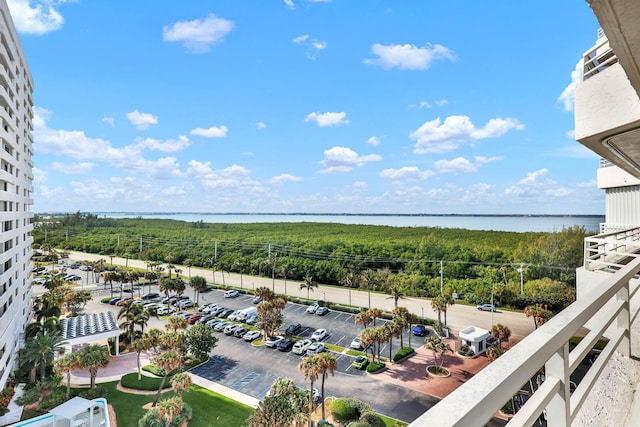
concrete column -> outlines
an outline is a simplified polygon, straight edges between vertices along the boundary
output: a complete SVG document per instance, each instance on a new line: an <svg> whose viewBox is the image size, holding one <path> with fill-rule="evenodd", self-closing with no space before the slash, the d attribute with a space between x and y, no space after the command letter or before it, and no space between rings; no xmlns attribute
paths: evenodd
<svg viewBox="0 0 640 427"><path fill-rule="evenodd" d="M116 336L116 355L119 355L119 336L120 335Z"/></svg>

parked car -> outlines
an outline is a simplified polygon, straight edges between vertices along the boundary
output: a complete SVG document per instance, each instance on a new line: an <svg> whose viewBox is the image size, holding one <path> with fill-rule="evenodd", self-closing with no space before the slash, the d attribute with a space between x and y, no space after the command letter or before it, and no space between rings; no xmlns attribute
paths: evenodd
<svg viewBox="0 0 640 427"><path fill-rule="evenodd" d="M170 295L172 296L167 296L162 299L161 302L161 303L165 304L169 303L170 304L176 300L178 299L177 295Z"/></svg>
<svg viewBox="0 0 640 427"><path fill-rule="evenodd" d="M248 331L248 329L244 327L240 326L240 327L234 330L233 336L237 338L242 338Z"/></svg>
<svg viewBox="0 0 640 427"><path fill-rule="evenodd" d="M225 309L216 315L219 317L222 318L226 318L235 310L229 309Z"/></svg>
<svg viewBox="0 0 640 427"><path fill-rule="evenodd" d="M315 355L319 354L323 352L325 348L324 344L320 342L313 342L308 348L306 352L307 355Z"/></svg>
<svg viewBox="0 0 640 427"><path fill-rule="evenodd" d="M282 336L272 336L274 337L270 337L265 341L265 345L270 348L276 348L283 339L284 341L284 337Z"/></svg>
<svg viewBox="0 0 640 427"><path fill-rule="evenodd" d="M314 314L320 306L319 305L316 301L315 303L311 304L306 310L306 312L310 314Z"/></svg>
<svg viewBox="0 0 640 427"><path fill-rule="evenodd" d="M227 298L234 298L238 296L239 296L239 292L236 290L229 290L225 292L224 297Z"/></svg>
<svg viewBox="0 0 640 427"><path fill-rule="evenodd" d="M171 304L175 306L179 306L183 301L185 301L189 300L189 297L185 295L181 295L177 297Z"/></svg>
<svg viewBox="0 0 640 427"><path fill-rule="evenodd" d="M258 304L262 302L264 300L261 297L257 296L253 298L252 301L253 304Z"/></svg>
<svg viewBox="0 0 640 427"><path fill-rule="evenodd" d="M285 331L285 335L294 335L298 333L302 330L302 325L299 323L292 323L287 327Z"/></svg>
<svg viewBox="0 0 640 427"><path fill-rule="evenodd" d="M278 345L278 350L281 351L285 352L291 350L295 342L294 340L289 338L284 338Z"/></svg>
<svg viewBox="0 0 640 427"><path fill-rule="evenodd" d="M198 311L209 314L211 313L211 311L218 307L218 305L214 303L209 303L202 305L198 310Z"/></svg>
<svg viewBox="0 0 640 427"><path fill-rule="evenodd" d="M237 317L241 312L241 310L235 310L228 316L228 320L233 321L237 321Z"/></svg>
<svg viewBox="0 0 640 427"><path fill-rule="evenodd" d="M92 267L87 265L83 265L81 266L80 266L79 270L82 271L83 271L87 272L92 271Z"/></svg>
<svg viewBox="0 0 640 427"><path fill-rule="evenodd" d="M225 322L221 319L214 318L206 322L206 325L212 327L210 328L214 328L217 324Z"/></svg>
<svg viewBox="0 0 640 427"><path fill-rule="evenodd" d="M242 328L242 325L232 323L225 327L224 332L227 335L233 335L237 329Z"/></svg>
<svg viewBox="0 0 640 427"><path fill-rule="evenodd" d="M220 332L224 330L227 326L232 324L231 322L221 321L214 326L214 331Z"/></svg>
<svg viewBox="0 0 640 427"><path fill-rule="evenodd" d="M115 305L118 301L120 301L121 298L117 297L118 298L111 298L113 299L109 300L109 304L111 305Z"/></svg>
<svg viewBox="0 0 640 427"><path fill-rule="evenodd" d="M46 270L46 268L42 266L40 266L32 268L32 272L34 273L38 273L42 272Z"/></svg>
<svg viewBox="0 0 640 427"><path fill-rule="evenodd" d="M483 311L488 311L495 312L496 310L496 309L495 305L491 304L480 304L482 305L477 305L477 309Z"/></svg>
<svg viewBox="0 0 640 427"><path fill-rule="evenodd" d="M314 331L311 337L312 342L313 341L321 341L327 337L329 335L326 329L321 328Z"/></svg>
<svg viewBox="0 0 640 427"><path fill-rule="evenodd" d="M292 350L294 354L300 355L304 355L306 352L308 348L312 343L312 341L308 339L304 339L296 342L293 346Z"/></svg>
<svg viewBox="0 0 640 427"><path fill-rule="evenodd" d="M352 341L350 345L350 348L358 350L360 350L362 349L362 345L360 337L355 337Z"/></svg>
<svg viewBox="0 0 640 427"><path fill-rule="evenodd" d="M422 324L417 324L419 325L415 325L412 329L412 334L416 336L421 336L421 337L425 336L429 334L429 330L426 326Z"/></svg>
<svg viewBox="0 0 640 427"><path fill-rule="evenodd" d="M195 307L195 302L194 302L190 300L184 300L178 304L178 307L182 309L186 309Z"/></svg>
<svg viewBox="0 0 640 427"><path fill-rule="evenodd" d="M157 309L157 314L161 316L170 314L174 312L176 310L172 307L168 307L165 305L160 305L162 306Z"/></svg>
<svg viewBox="0 0 640 427"><path fill-rule="evenodd" d="M219 315L222 311L226 310L226 308L221 306L218 306L214 308L210 308L209 311L210 314Z"/></svg>
<svg viewBox="0 0 640 427"><path fill-rule="evenodd" d="M172 316L175 316L187 318L191 316L192 314L186 311L177 311L173 313Z"/></svg>
<svg viewBox="0 0 640 427"><path fill-rule="evenodd" d="M157 298L162 296L158 293L152 292L144 295L142 297L143 300L149 300Z"/></svg>
<svg viewBox="0 0 640 427"><path fill-rule="evenodd" d="M259 338L261 335L260 331L254 330L250 330L243 335L242 339L248 342L251 342Z"/></svg>
<svg viewBox="0 0 640 427"><path fill-rule="evenodd" d="M199 324L205 324L210 320L215 319L215 316L210 314L207 315L203 313L196 323Z"/></svg>
<svg viewBox="0 0 640 427"><path fill-rule="evenodd" d="M202 319L202 315L198 313L194 313L195 314L191 314L193 315L189 317L188 322L190 324L195 324L201 317Z"/></svg>
<svg viewBox="0 0 640 427"><path fill-rule="evenodd" d="M322 306L324 307L318 307L315 314L321 316L322 316L326 315L329 311L328 307Z"/></svg>
<svg viewBox="0 0 640 427"><path fill-rule="evenodd" d="M250 325L254 325L256 324L258 319L258 315L256 314L249 316L245 322L246 324Z"/></svg>
<svg viewBox="0 0 640 427"><path fill-rule="evenodd" d="M38 278L34 280L33 279L33 283L39 285L44 285L48 280L45 278Z"/></svg>
<svg viewBox="0 0 640 427"><path fill-rule="evenodd" d="M365 369L369 362L367 357L363 356L357 356L355 360L352 362L352 366L357 369Z"/></svg>

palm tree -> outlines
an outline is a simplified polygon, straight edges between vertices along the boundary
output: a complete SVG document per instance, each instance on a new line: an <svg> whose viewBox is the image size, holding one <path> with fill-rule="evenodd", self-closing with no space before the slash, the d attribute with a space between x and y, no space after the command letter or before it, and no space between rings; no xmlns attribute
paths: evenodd
<svg viewBox="0 0 640 427"><path fill-rule="evenodd" d="M394 337L400 338L400 348L404 347L403 338L403 333L405 329L407 326L407 322L404 318L400 317L396 317L390 322L389 323L393 325L392 330L394 334Z"/></svg>
<svg viewBox="0 0 640 427"><path fill-rule="evenodd" d="M188 322L186 318L182 317L174 316L170 316L167 320L165 326L168 330L173 331L183 330L187 329L188 325Z"/></svg>
<svg viewBox="0 0 640 427"><path fill-rule="evenodd" d="M195 276L191 278L190 277L189 284L194 290L194 298L196 303L198 305L200 292L205 289L206 289L207 285L206 279L204 277L200 276Z"/></svg>
<svg viewBox="0 0 640 427"><path fill-rule="evenodd" d="M154 407L158 404L158 399L166 381L167 376L181 366L181 355L176 351L172 349L161 353L154 358L153 361L163 374L162 380L158 389L152 406Z"/></svg>
<svg viewBox="0 0 640 427"><path fill-rule="evenodd" d="M439 371L442 371L445 358L447 352L454 353L449 343L443 341L441 338L432 336L426 339L426 346L431 349L434 355L434 363ZM440 357L440 362L438 362L438 354Z"/></svg>
<svg viewBox="0 0 640 427"><path fill-rule="evenodd" d="M270 289L264 286L260 287L259 287L254 290L254 295L260 298L264 301L271 301L274 297L275 299L275 293Z"/></svg>
<svg viewBox="0 0 640 427"><path fill-rule="evenodd" d="M322 411L322 419L325 420L325 405L324 403L325 399L325 381L329 374L334 375L335 370L338 368L337 364L337 360L335 356L329 353L321 353L313 357L317 358L317 369L318 373L322 380L321 385ZM309 397L313 400L313 395Z"/></svg>
<svg viewBox="0 0 640 427"><path fill-rule="evenodd" d="M294 383L292 379L288 378L277 378L272 385L270 389L270 396L279 396L288 397L292 395L296 392L296 388Z"/></svg>
<svg viewBox="0 0 640 427"><path fill-rule="evenodd" d="M193 260L189 258L188 258L183 261L183 264L187 267L188 271L188 276L190 280L191 278L191 268L193 265Z"/></svg>
<svg viewBox="0 0 640 427"><path fill-rule="evenodd" d="M524 313L526 317L532 317L534 322L535 329L545 323L554 316L552 312L541 305L537 304L525 307Z"/></svg>
<svg viewBox="0 0 640 427"><path fill-rule="evenodd" d="M388 288L388 291L390 295L389 299L393 298L394 302L394 308L398 308L398 300L405 299L406 295L405 289L400 282L400 280L397 276L393 276L392 283Z"/></svg>
<svg viewBox="0 0 640 427"><path fill-rule="evenodd" d="M381 361L381 356L380 354L382 349L382 345L386 342L392 343L391 342L393 336L391 330L386 325L374 328L375 332L376 341L377 347L377 355L378 361Z"/></svg>
<svg viewBox="0 0 640 427"><path fill-rule="evenodd" d="M182 393L190 388L192 381L190 375L185 372L175 374L171 379L170 382L174 390L179 397L182 398Z"/></svg>
<svg viewBox="0 0 640 427"><path fill-rule="evenodd" d="M90 388L95 388L95 382L99 368L106 367L109 363L110 360L109 355L109 351L106 346L97 344L84 347L80 353L80 359L82 367L89 370L90 376Z"/></svg>
<svg viewBox="0 0 640 427"><path fill-rule="evenodd" d="M82 367L80 358L78 353L71 353L63 357L59 358L54 361L54 370L58 376L62 376L66 374L66 396L68 400L70 397L70 391L71 371Z"/></svg>
<svg viewBox="0 0 640 427"><path fill-rule="evenodd" d="M406 307L401 306L393 309L392 313L394 321L398 321L402 326L403 329L408 327L409 334L409 347L411 347L410 339L411 335L411 323L413 320L411 314ZM403 335L404 334L400 333L401 347L403 346Z"/></svg>
<svg viewBox="0 0 640 427"><path fill-rule="evenodd" d="M434 297L431 301L431 306L433 310L437 312L438 320L438 324L441 325L441 313L446 310L446 303L444 297L440 296L436 297Z"/></svg>
<svg viewBox="0 0 640 427"><path fill-rule="evenodd" d="M309 399L309 414L313 414L315 403L313 397L313 386L315 382L318 378L319 372L320 374L318 359L314 356L310 356L302 359L298 366L298 369L303 372L306 380L310 380Z"/></svg>
<svg viewBox="0 0 640 427"><path fill-rule="evenodd" d="M166 427L171 426L171 423L182 411L184 404L183 400L179 396L174 396L174 397L163 399L157 407L158 413L160 420L164 420Z"/></svg>
<svg viewBox="0 0 640 427"><path fill-rule="evenodd" d="M372 320L374 328L376 325L376 321L377 319L382 317L383 313L381 309L377 308L371 308L367 310L368 315Z"/></svg>
<svg viewBox="0 0 640 427"><path fill-rule="evenodd" d="M159 286L159 291L165 294L166 297L168 297L170 293L170 292L174 290L174 281L170 279L166 278L164 278L160 281ZM167 306L168 308L170 303L168 300L167 302Z"/></svg>
<svg viewBox="0 0 640 427"><path fill-rule="evenodd" d="M53 318L57 318L61 315L61 310L59 304L60 302L56 300L54 293L50 291L34 299L33 310L35 317L37 322L46 322L46 319Z"/></svg>
<svg viewBox="0 0 640 427"><path fill-rule="evenodd" d="M58 332L53 332L46 334L39 332L34 338L28 341L24 351L25 356L27 360L33 363L34 369L39 365L40 371L40 376L41 382L45 382L46 371L46 367L52 363L56 352L64 351L66 343Z"/></svg>
<svg viewBox="0 0 640 427"><path fill-rule="evenodd" d="M443 312L444 316L444 325L447 326L447 310L448 306L452 306L455 305L455 300L452 295L451 293L447 293L443 296L442 296L444 303L444 308Z"/></svg>
<svg viewBox="0 0 640 427"><path fill-rule="evenodd" d="M146 335L141 338L142 339L137 340L132 344L132 348L137 354L137 363L138 381L142 380L141 379L141 366L140 357L142 352L148 350L152 348L154 343L152 338Z"/></svg>
<svg viewBox="0 0 640 427"><path fill-rule="evenodd" d="M355 324L357 325L361 324L365 327L363 328L366 329L373 319L369 316L369 314L368 310L363 310L358 313L355 317Z"/></svg>
<svg viewBox="0 0 640 427"><path fill-rule="evenodd" d="M149 315L143 309L141 305L137 304L127 303L120 308L117 318L120 319L126 319L119 325L120 329L126 330L129 338L129 342L132 343L135 341L135 325L141 325L143 330L149 319Z"/></svg>
<svg viewBox="0 0 640 427"><path fill-rule="evenodd" d="M359 336L362 347L365 348L365 352L366 354L366 349L370 349L371 353L372 361L375 361L375 331L372 327L371 329L365 329L361 332Z"/></svg>
<svg viewBox="0 0 640 427"><path fill-rule="evenodd" d="M500 346L504 342L508 343L511 335L511 330L507 326L500 324L496 324L491 326L491 331L490 331L493 336L499 340Z"/></svg>
<svg viewBox="0 0 640 427"><path fill-rule="evenodd" d="M306 275L304 278L304 282L300 284L300 290L306 289L307 291L307 299L309 299L309 292L314 290L314 288L318 288L320 286L314 281L312 276Z"/></svg>

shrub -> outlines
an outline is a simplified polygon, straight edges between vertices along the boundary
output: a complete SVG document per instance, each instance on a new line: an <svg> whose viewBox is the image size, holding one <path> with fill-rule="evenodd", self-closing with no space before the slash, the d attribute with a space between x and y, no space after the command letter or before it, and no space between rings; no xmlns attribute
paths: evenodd
<svg viewBox="0 0 640 427"><path fill-rule="evenodd" d="M367 412L363 414L362 414L359 420L359 422L363 423L367 426L376 427L383 427L383 423L379 416L374 412Z"/></svg>
<svg viewBox="0 0 640 427"><path fill-rule="evenodd" d="M91 388L82 390L78 395L78 396L86 399L91 400L101 397L108 398L108 391L105 387L101 386L97 386L91 390Z"/></svg>
<svg viewBox="0 0 640 427"><path fill-rule="evenodd" d="M386 366L387 365L383 362L379 362L375 361L369 363L366 368L366 372L370 373L374 373L383 370Z"/></svg>
<svg viewBox="0 0 640 427"><path fill-rule="evenodd" d="M0 408L7 408L15 392L13 388L4 388L0 394Z"/></svg>
<svg viewBox="0 0 640 427"><path fill-rule="evenodd" d="M25 390L24 393L20 397L15 400L17 404L22 406L32 404L36 402L40 399L41 395L41 391L36 388L31 388L33 389Z"/></svg>
<svg viewBox="0 0 640 427"><path fill-rule="evenodd" d="M139 379L138 381L137 372L124 374L121 379L121 385L124 387L133 389L142 390L157 391L163 378L154 377L142 376L140 381ZM171 376L168 376L163 387L164 388L168 388L172 386L170 382Z"/></svg>
<svg viewBox="0 0 640 427"><path fill-rule="evenodd" d="M392 361L397 362L401 360L410 355L415 353L415 350L411 347L405 346L400 348L396 354L394 356Z"/></svg>
<svg viewBox="0 0 640 427"><path fill-rule="evenodd" d="M463 344L458 350L458 354L463 355L461 356L471 357L475 355L475 353L473 349L468 345L467 344Z"/></svg>
<svg viewBox="0 0 640 427"><path fill-rule="evenodd" d="M100 300L102 304L103 303L107 303L107 305L112 298L110 297L105 297Z"/></svg>
<svg viewBox="0 0 640 427"><path fill-rule="evenodd" d="M317 425L319 426L317 427L335 427L331 423L325 420L320 420Z"/></svg>
<svg viewBox="0 0 640 427"><path fill-rule="evenodd" d="M511 414L515 413L513 411L512 401L510 400L506 402L501 409L502 412L506 414Z"/></svg>
<svg viewBox="0 0 640 427"><path fill-rule="evenodd" d="M144 414L144 415L138 422L138 427L166 427L167 425L165 421L160 419L160 415L157 408L152 408ZM192 411L191 407L187 404L183 402L183 408L180 414L172 420L172 422L168 424L169 427L175 427L182 426L186 421L191 420L192 416Z"/></svg>
<svg viewBox="0 0 640 427"><path fill-rule="evenodd" d="M355 417L356 413L355 408L352 407L348 399L334 399L331 404L331 411L333 418L339 421L344 421L349 420Z"/></svg>
<svg viewBox="0 0 640 427"><path fill-rule="evenodd" d="M61 389L57 389L52 392L43 398L39 405L38 409L42 411L46 411L55 407L63 403L67 400L65 391Z"/></svg>

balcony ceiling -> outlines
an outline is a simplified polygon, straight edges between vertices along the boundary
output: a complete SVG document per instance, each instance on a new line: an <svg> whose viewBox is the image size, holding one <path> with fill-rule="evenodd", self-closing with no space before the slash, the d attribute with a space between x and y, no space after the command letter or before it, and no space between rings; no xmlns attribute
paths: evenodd
<svg viewBox="0 0 640 427"><path fill-rule="evenodd" d="M636 93L640 96L640 0L587 0L605 33L610 44ZM626 134L622 134L606 142L602 148L608 151L612 155L604 156L640 179L640 130L637 129Z"/></svg>

